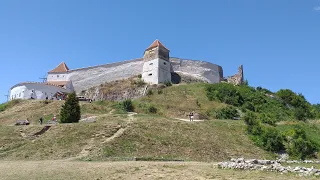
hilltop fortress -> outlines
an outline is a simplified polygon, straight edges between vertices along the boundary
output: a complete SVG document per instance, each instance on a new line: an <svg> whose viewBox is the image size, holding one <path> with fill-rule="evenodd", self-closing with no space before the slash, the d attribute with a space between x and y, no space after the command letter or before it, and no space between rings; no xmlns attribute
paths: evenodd
<svg viewBox="0 0 320 180"><path fill-rule="evenodd" d="M173 82L174 80L173 76L177 74L194 78L210 83L229 82L238 85L243 83L243 67L241 65L237 74L226 78L223 77L223 70L221 66L207 62L201 61L169 57L170 50L163 45L159 40L155 40L144 52L144 57L120 62L77 69L69 69L67 65L63 62L48 73L46 82L25 82L14 85L10 90L10 100L19 98L20 99L62 99L65 93L76 91L77 93L95 86L112 81L126 79L135 76L141 75L144 81L149 84L157 84L169 82Z"/></svg>

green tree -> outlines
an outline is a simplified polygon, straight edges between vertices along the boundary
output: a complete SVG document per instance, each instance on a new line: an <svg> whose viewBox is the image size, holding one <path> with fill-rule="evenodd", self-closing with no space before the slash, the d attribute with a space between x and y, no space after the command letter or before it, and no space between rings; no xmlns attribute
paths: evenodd
<svg viewBox="0 0 320 180"><path fill-rule="evenodd" d="M69 94L68 95L65 101L64 106L63 104L60 113L60 119L61 123L72 123L79 122L81 115L79 101L77 97L76 96L75 92Z"/></svg>

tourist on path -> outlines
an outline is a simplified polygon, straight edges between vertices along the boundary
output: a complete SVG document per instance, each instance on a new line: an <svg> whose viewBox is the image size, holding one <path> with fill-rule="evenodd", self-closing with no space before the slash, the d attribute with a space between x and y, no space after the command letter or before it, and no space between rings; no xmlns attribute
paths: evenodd
<svg viewBox="0 0 320 180"><path fill-rule="evenodd" d="M190 112L189 117L191 122L192 121L193 121L194 116L193 112Z"/></svg>

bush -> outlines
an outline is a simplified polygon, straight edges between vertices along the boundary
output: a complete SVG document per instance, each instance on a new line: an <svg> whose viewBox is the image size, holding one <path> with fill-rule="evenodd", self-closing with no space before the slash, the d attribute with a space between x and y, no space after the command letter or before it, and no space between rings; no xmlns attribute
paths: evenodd
<svg viewBox="0 0 320 180"><path fill-rule="evenodd" d="M142 75L140 74L139 73L138 78L142 78Z"/></svg>
<svg viewBox="0 0 320 180"><path fill-rule="evenodd" d="M149 96L153 95L153 91L151 89L147 91L147 96Z"/></svg>
<svg viewBox="0 0 320 180"><path fill-rule="evenodd" d="M167 86L172 86L172 83L170 81L166 81L164 84Z"/></svg>
<svg viewBox="0 0 320 180"><path fill-rule="evenodd" d="M141 79L137 80L132 83L134 84L138 87L141 87L145 85L146 83Z"/></svg>
<svg viewBox="0 0 320 180"><path fill-rule="evenodd" d="M158 94L163 94L163 90L162 89L158 89Z"/></svg>
<svg viewBox="0 0 320 180"><path fill-rule="evenodd" d="M264 150L275 152L279 152L279 151L284 149L283 139L284 141L284 139L282 135L276 128L269 126L263 126L261 137L262 146Z"/></svg>
<svg viewBox="0 0 320 180"><path fill-rule="evenodd" d="M312 157L314 154L318 149L315 143L310 140L307 138L305 130L301 127L301 126L297 125L295 127L287 132L286 147L286 149L289 155L292 157L299 159L304 159L307 157Z"/></svg>
<svg viewBox="0 0 320 180"><path fill-rule="evenodd" d="M0 104L0 112L5 111L8 105L6 104L8 103L2 103L4 104Z"/></svg>
<svg viewBox="0 0 320 180"><path fill-rule="evenodd" d="M251 112L247 112L244 116L244 120L247 125L247 133L251 135L251 139L259 146L264 149L268 151L276 152L282 150L284 147L283 143L283 139L284 139L281 133L275 128L271 126L261 124L261 121L259 120L257 115Z"/></svg>
<svg viewBox="0 0 320 180"><path fill-rule="evenodd" d="M259 120L260 118L261 122L268 124L272 126L276 126L276 118L273 114L267 113L263 113L259 115Z"/></svg>
<svg viewBox="0 0 320 180"><path fill-rule="evenodd" d="M132 101L129 99L118 103L118 109L126 112L133 112L134 108Z"/></svg>
<svg viewBox="0 0 320 180"><path fill-rule="evenodd" d="M255 114L249 111L250 112L246 112L243 118L245 123L246 123L247 127L247 130L248 134L256 135L260 135L262 132L261 122L260 122Z"/></svg>
<svg viewBox="0 0 320 180"><path fill-rule="evenodd" d="M156 114L157 112L157 108L151 105L151 106L148 107L148 112L151 113Z"/></svg>
<svg viewBox="0 0 320 180"><path fill-rule="evenodd" d="M238 118L239 116L239 114L236 108L232 106L229 106L224 108L216 110L215 111L215 118L220 119L231 119Z"/></svg>
<svg viewBox="0 0 320 180"><path fill-rule="evenodd" d="M237 88L237 87L227 83L219 83L217 84L211 84L206 87L206 90L207 96L211 101L213 100L217 100L223 103L236 106L242 106L244 100Z"/></svg>
<svg viewBox="0 0 320 180"><path fill-rule="evenodd" d="M81 117L80 107L78 98L76 97L76 93L75 92L68 94L68 95L65 101L64 106L63 104L60 113L60 119L61 123L72 123L79 122L79 121Z"/></svg>
<svg viewBox="0 0 320 180"><path fill-rule="evenodd" d="M296 119L302 121L306 121L307 117L307 115L304 109L300 108L296 108L294 111L294 115Z"/></svg>

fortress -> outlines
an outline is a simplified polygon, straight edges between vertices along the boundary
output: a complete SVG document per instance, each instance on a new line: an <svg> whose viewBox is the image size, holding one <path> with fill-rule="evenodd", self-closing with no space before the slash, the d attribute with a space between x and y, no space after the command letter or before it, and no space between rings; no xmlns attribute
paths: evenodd
<svg viewBox="0 0 320 180"><path fill-rule="evenodd" d="M63 62L48 73L46 82L25 82L14 85L10 90L10 100L19 98L20 99L62 99L65 93L75 91L78 93L82 91L101 84L117 80L126 79L141 74L144 81L149 84L159 84L173 81L173 75L177 73L186 76L198 79L205 82L211 83L228 82L238 85L243 83L243 67L241 65L237 74L233 76L226 78L223 77L223 70L221 66L207 62L201 61L170 57L170 50L163 45L159 40L155 40L144 52L143 58L139 58L120 62L77 69L69 69L67 65Z"/></svg>

